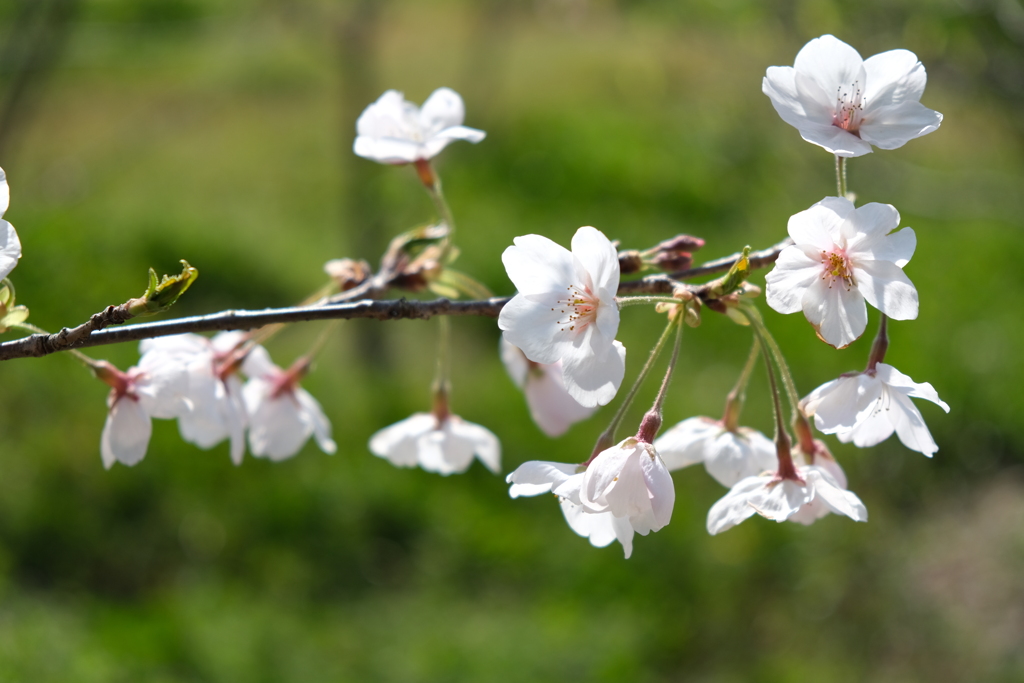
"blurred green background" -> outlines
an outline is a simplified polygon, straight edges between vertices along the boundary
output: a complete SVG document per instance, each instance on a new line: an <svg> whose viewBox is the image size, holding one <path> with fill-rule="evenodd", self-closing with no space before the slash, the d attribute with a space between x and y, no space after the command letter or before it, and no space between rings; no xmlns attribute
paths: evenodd
<svg viewBox="0 0 1024 683"><path fill-rule="evenodd" d="M98 456L106 390L67 355L7 362L0 369L0 681L893 681L1024 681L1024 475L1020 424L1024 201L1024 8L1018 0L803 0L506 0L425 2L414 0L4 0L0 6L0 159L13 191L7 218L18 228L25 254L12 278L35 323L53 331L142 292L148 266L170 273L186 257L202 274L175 314L293 304L323 284L322 263L337 256L377 259L391 235L434 217L412 169L379 166L351 154L355 118L388 87L418 103L443 84L464 95L468 124L489 132L480 145L453 144L437 161L460 228L461 266L499 293L511 293L499 256L515 235L538 232L565 244L580 225L595 225L627 247L643 248L682 231L706 238L702 260L778 241L789 216L834 192L833 159L779 119L759 87L767 65L789 65L806 40L831 31L867 56L896 47L915 51L930 74L923 103L946 115L941 130L897 149L852 160L849 184L861 200L894 203L920 240L907 272L922 294L919 320L893 325L889 361L918 381L931 381L953 412L919 404L941 449L932 462L891 439L865 452L828 440L872 517L866 525L830 515L809 528L754 519L715 538L703 528L708 507L726 491L697 467L675 473L678 500L670 526L638 541L628 562L617 545L597 550L569 530L551 498L509 500L505 483L476 463L466 475L448 477L394 468L365 449L372 432L428 406L436 323L345 322L305 383L333 422L339 453L327 457L310 444L290 462L230 464L226 443L207 453L181 441L174 423L159 420L145 461L105 472ZM527 459L583 460L612 411L607 409L553 442L537 431L496 356L498 332L492 319L457 319L453 410L501 437L506 473ZM684 358L665 411L668 423L699 413L716 416L747 352L750 333L713 314L684 338ZM869 337L838 353L817 341L803 318L766 313L804 391L865 363ZM630 378L660 330L658 317L634 307L622 315ZM304 352L320 327L292 327L268 345L280 366ZM744 422L771 431L763 371L757 371ZM138 360L134 344L91 350L124 368ZM655 389L647 386L631 420L636 421Z"/></svg>

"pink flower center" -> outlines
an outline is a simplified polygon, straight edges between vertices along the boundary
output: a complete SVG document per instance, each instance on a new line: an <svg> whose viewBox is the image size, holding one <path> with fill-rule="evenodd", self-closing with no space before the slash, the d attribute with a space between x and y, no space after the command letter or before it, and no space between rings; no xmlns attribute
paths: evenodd
<svg viewBox="0 0 1024 683"><path fill-rule="evenodd" d="M594 296L589 287L580 288L574 284L566 288L568 292L566 297L556 302L560 313L567 315L566 319L558 321L561 331L581 331L596 319L597 311L600 302L598 298ZM552 307L552 311L557 309Z"/></svg>
<svg viewBox="0 0 1024 683"><path fill-rule="evenodd" d="M862 89L858 80L848 86L838 86L836 98L836 107L833 117L833 125L843 129L859 137L859 129L862 123L863 109L866 102L862 97Z"/></svg>
<svg viewBox="0 0 1024 683"><path fill-rule="evenodd" d="M842 284L848 291L856 285L850 261L843 249L835 249L831 252L823 250L821 252L822 273L821 277L828 281L828 287L832 288L836 280L842 280Z"/></svg>

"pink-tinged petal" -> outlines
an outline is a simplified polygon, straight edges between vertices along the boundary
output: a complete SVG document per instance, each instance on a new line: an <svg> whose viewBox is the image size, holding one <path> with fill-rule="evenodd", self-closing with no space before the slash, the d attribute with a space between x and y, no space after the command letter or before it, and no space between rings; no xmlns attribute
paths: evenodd
<svg viewBox="0 0 1024 683"><path fill-rule="evenodd" d="M271 378L281 374L282 370L273 362L268 351L263 347L258 345L250 349L243 362L241 367L244 374L249 377L260 377Z"/></svg>
<svg viewBox="0 0 1024 683"><path fill-rule="evenodd" d="M146 453L152 432L151 419L138 402L125 395L111 406L101 436L101 456L105 468L110 469L115 461L132 467L142 460Z"/></svg>
<svg viewBox="0 0 1024 683"><path fill-rule="evenodd" d="M916 383L908 376L897 370L892 366L884 363L878 363L876 367L876 376L879 381L908 396L916 398L921 398L932 402L939 406L948 413L950 409L948 404L941 400L933 386L929 383Z"/></svg>
<svg viewBox="0 0 1024 683"><path fill-rule="evenodd" d="M574 349L562 357L562 365L563 379L566 389L571 397L584 407L593 407L609 403L614 397L624 377L626 349L620 342L616 341L601 355L595 355L592 350L585 347Z"/></svg>
<svg viewBox="0 0 1024 683"><path fill-rule="evenodd" d="M706 446L725 430L721 422L705 417L692 417L674 425L655 440L654 445L670 472L700 462L704 462Z"/></svg>
<svg viewBox="0 0 1024 683"><path fill-rule="evenodd" d="M782 314L794 313L802 309L804 296L807 289L820 280L822 269L820 257L811 247L789 246L781 252L772 271L766 276L767 302L771 308Z"/></svg>
<svg viewBox="0 0 1024 683"><path fill-rule="evenodd" d="M757 513L766 518L778 522L785 521L805 504L811 501L814 496L814 490L809 486L792 480L787 479L780 481L776 481L758 489L753 490L746 501Z"/></svg>
<svg viewBox="0 0 1024 683"><path fill-rule="evenodd" d="M812 79L827 97L826 103L834 103L838 88L846 88L845 92L857 82L863 89L866 79L863 60L860 55L854 48L831 35L824 35L808 42L798 53L794 62L794 67L797 73L797 84L799 88L799 76L805 75Z"/></svg>
<svg viewBox="0 0 1024 683"><path fill-rule="evenodd" d="M587 225L578 229L572 239L571 246L577 280L583 281L585 276L589 277L595 289L595 294L600 290L604 290L614 296L618 288L620 276L620 270L617 251L608 238L598 230ZM615 334L613 329L611 336Z"/></svg>
<svg viewBox="0 0 1024 683"><path fill-rule="evenodd" d="M861 156L873 152L871 144L844 129L833 125L809 124L799 129L801 136L804 140L822 147L828 152L841 157L848 158Z"/></svg>
<svg viewBox="0 0 1024 683"><path fill-rule="evenodd" d="M264 457L276 462L281 461L296 455L308 438L311 431L300 416L297 404L290 395L271 398L267 392L268 387L255 384L259 380L249 380L243 391L249 411L250 426L248 440L251 453L256 457ZM257 392L263 396L253 397ZM256 389L245 392L252 386Z"/></svg>
<svg viewBox="0 0 1024 683"><path fill-rule="evenodd" d="M510 497L515 498L521 496L533 496L550 492L577 474L578 465L545 461L528 461L520 466L506 477L506 483L511 484L509 492Z"/></svg>
<svg viewBox="0 0 1024 683"><path fill-rule="evenodd" d="M866 522L868 518L867 510L860 499L853 493L840 488L817 468L813 467L801 468L802 475L806 477L809 486L813 486L816 496L825 502L831 511L838 514L842 514L856 521Z"/></svg>
<svg viewBox="0 0 1024 683"><path fill-rule="evenodd" d="M0 219L0 279L7 277L15 267L22 255L22 249L20 241L14 227L7 220ZM6 184L2 186L6 189Z"/></svg>
<svg viewBox="0 0 1024 683"><path fill-rule="evenodd" d="M669 523L673 511L675 499L675 492L672 477L661 458L657 454L652 446L640 453L640 464L654 517L655 525L651 527L651 531L657 531Z"/></svg>
<svg viewBox="0 0 1024 683"><path fill-rule="evenodd" d="M627 439L619 444L603 451L591 462L584 474L580 492L580 497L583 504L590 512L602 512L609 509L609 504L605 499L605 495L609 488L618 481L620 474L630 458L634 458L639 447L638 442L634 439ZM639 477L642 483L642 477L637 466Z"/></svg>
<svg viewBox="0 0 1024 683"><path fill-rule="evenodd" d="M857 410L860 385L857 377L843 377L818 387L805 401L805 412L814 416L816 427L825 434L830 434L851 429L855 426L858 417Z"/></svg>
<svg viewBox="0 0 1024 683"><path fill-rule="evenodd" d="M845 198L827 197L809 208L790 217L787 227L788 232L797 246L810 245L816 248L814 252L808 251L809 255L821 250L830 251L835 247L841 226L854 211L854 205Z"/></svg>
<svg viewBox="0 0 1024 683"><path fill-rule="evenodd" d="M419 123L426 136L432 136L445 129L458 126L463 123L465 115L464 104L460 94L449 88L443 87L435 90L422 105L419 111Z"/></svg>
<svg viewBox="0 0 1024 683"><path fill-rule="evenodd" d="M871 118L863 123L860 129L860 135L865 141L882 149L897 149L910 140L935 131L941 124L943 118L941 114L926 107L917 102L907 102L901 105L890 107L871 112Z"/></svg>
<svg viewBox="0 0 1024 683"><path fill-rule="evenodd" d="M501 452L499 440L492 432L480 425L463 420L453 415L448 421L452 435L456 438L469 443L473 451L483 464L492 472L496 474L501 472Z"/></svg>
<svg viewBox="0 0 1024 683"><path fill-rule="evenodd" d="M867 314L863 296L855 287L847 288L839 279L831 288L824 279L819 279L804 292L803 309L808 320L816 329L820 337L827 343L839 349L844 348L861 336L866 328Z"/></svg>
<svg viewBox="0 0 1024 683"><path fill-rule="evenodd" d="M565 387L560 362L552 365L538 366L531 370L524 391L531 416L540 429L548 436L554 438L564 434L573 423L589 418L597 407L584 407L571 397Z"/></svg>
<svg viewBox="0 0 1024 683"><path fill-rule="evenodd" d="M502 255L502 260L509 278L523 296L555 294L556 298L564 297L576 279L573 255L567 250L546 237L531 234L514 238L514 246L506 248Z"/></svg>
<svg viewBox="0 0 1024 683"><path fill-rule="evenodd" d="M436 418L428 413L415 413L410 417L382 429L375 433L369 441L369 449L375 455L388 459L393 465L401 467L413 467L418 464L417 455L417 441L424 435L434 430L437 425Z"/></svg>
<svg viewBox="0 0 1024 683"><path fill-rule="evenodd" d="M756 476L747 478L738 483L724 496L710 508L707 519L707 530L713 536L740 523L755 514L755 509L748 504L748 499L752 492L767 485L770 480L769 477Z"/></svg>
<svg viewBox="0 0 1024 683"><path fill-rule="evenodd" d="M844 239L847 253L850 258L865 258L867 254L872 252L874 245L884 240L887 235L898 227L900 219L899 213L892 205L877 203L868 203L851 212L847 220L842 227L842 235Z"/></svg>
<svg viewBox="0 0 1024 683"><path fill-rule="evenodd" d="M892 400L888 416L894 427L899 439L907 448L920 452L928 457L932 457L938 448L919 410L907 396L896 391L890 390L889 394Z"/></svg>
<svg viewBox="0 0 1024 683"><path fill-rule="evenodd" d="M927 80L925 68L914 53L907 50L897 49L877 54L865 60L864 66L867 77L867 86L864 93L866 118L875 107L887 107L909 101L918 102L923 95Z"/></svg>
<svg viewBox="0 0 1024 683"><path fill-rule="evenodd" d="M870 304L894 320L911 320L917 317L919 308L918 295L916 288L900 267L889 261L860 261L854 263L853 272L857 285L857 289Z"/></svg>

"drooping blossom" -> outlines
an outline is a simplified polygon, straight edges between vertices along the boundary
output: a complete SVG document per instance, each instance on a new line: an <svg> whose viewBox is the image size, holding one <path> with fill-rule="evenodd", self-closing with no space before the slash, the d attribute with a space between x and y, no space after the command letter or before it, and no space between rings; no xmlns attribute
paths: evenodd
<svg viewBox="0 0 1024 683"><path fill-rule="evenodd" d="M831 35L825 35L808 42L797 55L793 67L769 67L761 88L784 121L798 129L804 139L842 157L854 157L870 153L873 145L881 149L896 149L912 139L936 130L942 122L942 115L920 104L927 78L925 69L914 53L901 49L884 52L863 60L855 49Z"/></svg>
<svg viewBox="0 0 1024 683"><path fill-rule="evenodd" d="M247 355L242 365L242 371L249 377L242 389L242 395L248 414L250 452L255 456L280 461L294 456L311 435L315 437L318 445L324 453L333 454L337 447L331 436L331 425L315 398L299 386L299 382L308 369L308 359L302 359L286 372L274 364L265 348L256 345Z"/></svg>
<svg viewBox="0 0 1024 683"><path fill-rule="evenodd" d="M238 371L244 358L240 347L246 336L240 332L223 332L210 339L191 333L144 340L140 345L144 361L155 366L166 367L168 372L176 371L185 376L186 393L189 409L178 416L179 428L183 439L205 449L211 448L225 439L230 439L230 450L232 461L239 465L244 457L245 445L246 413Z"/></svg>
<svg viewBox="0 0 1024 683"><path fill-rule="evenodd" d="M888 438L895 431L901 442L909 448L931 457L938 449L919 410L910 399L920 398L933 402L948 413L950 406L941 400L930 383L916 383L909 377L887 364L879 362L873 370L843 376L818 387L800 403L805 415L814 416L816 427L824 433L834 434L844 443L852 442L859 447L873 446Z"/></svg>
<svg viewBox="0 0 1024 683"><path fill-rule="evenodd" d="M144 357L139 365L122 372L106 361L102 361L93 368L96 376L112 388L106 399L109 411L101 436L101 455L104 466L109 470L116 461L132 467L145 457L152 432L152 418L173 419L188 410L189 405L185 395L185 375Z"/></svg>
<svg viewBox="0 0 1024 683"><path fill-rule="evenodd" d="M516 236L513 246L506 249L502 256L508 275L518 290L518 294L501 309L498 324L508 342L521 349L529 360L543 364L561 362L564 385L569 394L582 406L592 407L610 402L621 384L625 369L625 347L615 339L619 322L619 311L615 300L620 274L616 249L601 232L592 227L581 227L572 238L572 252L541 235Z"/></svg>
<svg viewBox="0 0 1024 683"><path fill-rule="evenodd" d="M432 159L454 140L465 140L476 143L484 139L486 132L462 126L465 114L463 101L459 94L448 88L439 88L433 92L420 108L405 100L402 93L395 90L388 90L375 102L367 107L356 121L357 134L353 149L358 156L388 164L403 164Z"/></svg>
<svg viewBox="0 0 1024 683"><path fill-rule="evenodd" d="M419 466L428 471L446 475L463 472L468 469L475 455L490 471L500 473L500 442L494 434L485 428L444 411L440 418L434 413L416 413L405 419L378 431L370 439L369 448L375 455L385 458L397 467L412 467Z"/></svg>
<svg viewBox="0 0 1024 683"><path fill-rule="evenodd" d="M726 487L731 487L744 478L775 470L778 464L775 444L760 432L747 427L739 427L734 431L727 429L723 422L706 417L691 417L677 424L668 430L655 441L655 446L670 472L702 461L709 474Z"/></svg>
<svg viewBox="0 0 1024 683"><path fill-rule="evenodd" d="M862 335L867 323L866 301L891 318L898 320L915 319L918 313L918 292L901 268L908 263L916 248L916 235L910 227L892 233L899 224L899 212L891 205L872 203L857 208L846 198L830 197L789 218L788 231L795 244L787 247L781 252L773 270L766 276L768 305L784 315L802 310L823 341L842 349Z"/></svg>
<svg viewBox="0 0 1024 683"><path fill-rule="evenodd" d="M808 449L814 451L809 455L805 453L799 445L793 452L794 462L806 465L812 464L827 472L839 488L845 490L848 486L846 475L839 464L822 441L815 439ZM813 524L817 520L829 514L833 511L824 498L820 495L814 497L810 502L806 503L795 513L790 516L787 520L807 525Z"/></svg>
<svg viewBox="0 0 1024 683"><path fill-rule="evenodd" d="M0 218L0 279L7 277L17 264L22 254L21 244L14 227L7 221ZM5 213L9 205L9 188L4 170L0 168L0 217Z"/></svg>
<svg viewBox="0 0 1024 683"><path fill-rule="evenodd" d="M502 360L508 373L517 386L524 392L531 417L541 430L547 435L553 438L564 434L573 423L589 418L597 407L582 407L566 390L562 375L561 361L546 365L530 361L521 350L502 338L500 351Z"/></svg>
<svg viewBox="0 0 1024 683"><path fill-rule="evenodd" d="M709 511L707 521L707 531L713 535L722 532L742 522L756 513L768 519L780 522L791 519L808 525L819 517L822 510L845 515L856 521L867 521L867 511L860 499L841 485L827 467L817 464L797 467L794 478L783 478L773 472L742 479L721 499L714 504Z"/></svg>
<svg viewBox="0 0 1024 683"><path fill-rule="evenodd" d="M571 464L541 461L529 461L519 467L505 479L510 485L509 494L513 498L551 493L557 496L564 516L571 529L580 536L587 538L594 547L605 547L617 539L621 544L627 559L631 556L634 531L628 517L615 517L612 512L592 512L583 507L579 494L584 474L582 466Z"/></svg>

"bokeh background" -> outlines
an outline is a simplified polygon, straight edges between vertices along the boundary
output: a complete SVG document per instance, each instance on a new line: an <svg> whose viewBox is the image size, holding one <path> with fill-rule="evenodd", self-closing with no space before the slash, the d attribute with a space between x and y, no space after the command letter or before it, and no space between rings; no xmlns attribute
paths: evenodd
<svg viewBox="0 0 1024 683"><path fill-rule="evenodd" d="M539 232L565 244L579 225L595 225L627 247L644 248L681 231L704 237L706 259L778 241L790 215L834 192L833 159L780 120L759 87L767 65L789 65L805 41L830 31L868 55L899 47L914 50L929 70L924 104L946 115L938 133L850 162L850 185L861 200L893 203L919 235L918 253L906 270L922 294L919 320L893 325L889 361L918 381L931 381L953 412L920 404L941 451L931 461L891 440L865 452L829 441L872 517L866 525L831 515L809 528L754 519L715 538L705 532L706 509L726 491L697 467L675 473L678 499L671 525L638 542L628 562L617 545L597 550L569 530L551 498L510 500L503 480L476 463L466 475L447 477L393 467L365 449L373 431L428 407L437 323L358 321L342 324L305 383L332 420L340 452L329 458L310 444L289 462L231 465L226 444L205 452L181 441L173 422L157 422L148 455L138 467L104 470L98 456L106 390L68 355L6 362L0 372L0 681L808 681L1024 681L1024 487L1020 348L1024 211L1024 9L1019 0L689 0L348 0L4 0L0 5L0 159L12 188L11 219L23 241L24 257L12 277L36 324L53 331L143 291L148 266L172 273L184 257L202 273L175 315L293 304L324 284L323 262L346 255L376 261L391 235L433 219L432 207L411 169L379 166L351 154L355 118L387 87L419 103L442 84L463 93L469 125L489 132L480 145L454 144L437 160L459 226L460 266L499 293L511 293L499 256L515 235ZM501 437L506 472L528 459L582 460L610 415L608 408L554 442L538 432L497 357L498 330L491 319L457 319L453 409ZM684 340L684 359L665 410L668 423L699 413L716 416L747 352L750 333L710 313ZM865 363L869 337L839 353L820 343L802 317L766 313L804 391ZM624 311L621 338L629 349L632 377L662 325L650 311ZM312 324L288 329L268 345L281 366L303 353L321 328ZM771 431L763 369L753 383L744 422ZM90 350L124 368L138 360L134 344ZM635 423L655 389L647 386L631 420Z"/></svg>

